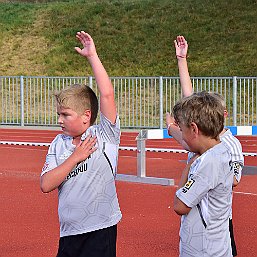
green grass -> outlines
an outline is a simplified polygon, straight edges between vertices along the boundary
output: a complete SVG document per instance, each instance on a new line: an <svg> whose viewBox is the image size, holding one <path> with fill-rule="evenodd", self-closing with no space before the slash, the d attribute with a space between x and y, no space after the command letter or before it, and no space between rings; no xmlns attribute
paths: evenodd
<svg viewBox="0 0 257 257"><path fill-rule="evenodd" d="M0 75L17 75L76 76L91 75L92 71L86 61L73 50L78 44L75 38L76 31L84 30L90 33L94 39L99 54L110 76L177 76L178 72L173 42L177 35L184 35L189 43L189 66L191 76L257 76L257 42L257 4L255 0L189 0L185 1L175 0L125 0L121 1L109 0L94 1L88 0L78 0L74 1L14 1L10 3L6 1L0 1L0 53L3 59L0 68Z"/></svg>

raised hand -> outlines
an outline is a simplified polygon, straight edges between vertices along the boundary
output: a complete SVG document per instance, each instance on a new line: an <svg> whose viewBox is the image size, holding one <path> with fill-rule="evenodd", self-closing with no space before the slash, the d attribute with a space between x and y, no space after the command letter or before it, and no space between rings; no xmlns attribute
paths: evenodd
<svg viewBox="0 0 257 257"><path fill-rule="evenodd" d="M176 51L176 57L179 58L186 58L187 56L188 47L188 43L187 42L183 36L177 36L177 38L178 39L174 40L174 44Z"/></svg>
<svg viewBox="0 0 257 257"><path fill-rule="evenodd" d="M166 126L167 128L172 124L176 125L173 115L172 117L171 114L167 112L166 115Z"/></svg>
<svg viewBox="0 0 257 257"><path fill-rule="evenodd" d="M84 141L81 141L79 145L77 145L72 155L73 155L74 158L76 158L77 163L82 161L88 158L97 148L95 146L97 140L95 135L93 138L91 135L88 135Z"/></svg>
<svg viewBox="0 0 257 257"><path fill-rule="evenodd" d="M91 36L87 33L83 31L79 31L81 32L77 32L76 37L80 42L82 44L83 48L75 47L75 50L81 55L88 58L93 56L97 54L96 52L96 48L93 40Z"/></svg>

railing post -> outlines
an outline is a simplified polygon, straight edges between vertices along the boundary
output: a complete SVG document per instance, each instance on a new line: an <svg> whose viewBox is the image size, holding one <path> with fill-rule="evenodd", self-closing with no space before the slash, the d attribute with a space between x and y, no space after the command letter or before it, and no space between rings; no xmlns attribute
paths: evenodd
<svg viewBox="0 0 257 257"><path fill-rule="evenodd" d="M237 77L235 76L233 76L233 126L236 126L237 124Z"/></svg>
<svg viewBox="0 0 257 257"><path fill-rule="evenodd" d="M24 126L24 77L22 76L20 76L20 115L21 119L20 124L22 126Z"/></svg>
<svg viewBox="0 0 257 257"><path fill-rule="evenodd" d="M93 84L93 77L91 76L89 76L89 86L92 90Z"/></svg>
<svg viewBox="0 0 257 257"><path fill-rule="evenodd" d="M145 140L145 135L146 131L145 130L141 130L139 134L136 139L137 141L137 177L145 177L146 175L146 161Z"/></svg>
<svg viewBox="0 0 257 257"><path fill-rule="evenodd" d="M160 106L159 104L160 112L160 129L163 129L163 78L161 75L159 78L159 84L160 100Z"/></svg>

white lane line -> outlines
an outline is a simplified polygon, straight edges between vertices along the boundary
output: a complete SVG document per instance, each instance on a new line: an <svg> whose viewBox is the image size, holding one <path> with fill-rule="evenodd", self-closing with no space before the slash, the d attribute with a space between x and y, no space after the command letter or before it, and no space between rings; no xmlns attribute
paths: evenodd
<svg viewBox="0 0 257 257"><path fill-rule="evenodd" d="M257 196L257 194L253 193L242 192L238 191L234 191L233 193L237 194L250 195Z"/></svg>

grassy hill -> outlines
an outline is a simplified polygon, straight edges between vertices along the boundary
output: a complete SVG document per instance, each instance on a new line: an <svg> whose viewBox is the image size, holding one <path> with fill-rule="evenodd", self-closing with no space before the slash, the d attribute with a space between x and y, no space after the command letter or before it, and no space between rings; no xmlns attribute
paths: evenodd
<svg viewBox="0 0 257 257"><path fill-rule="evenodd" d="M75 38L76 32L82 30L89 32L94 39L99 54L110 76L178 76L173 41L177 35L184 35L189 43L189 65L191 76L257 76L257 0L189 0L185 1L177 0L98 0L54 1L0 1L0 75L18 75L75 76L92 75L88 63L73 50L78 44Z"/></svg>

